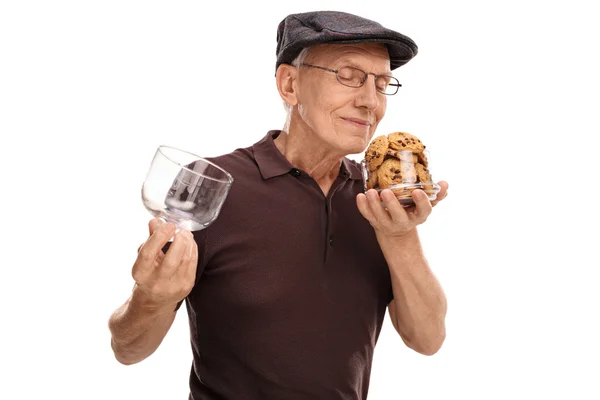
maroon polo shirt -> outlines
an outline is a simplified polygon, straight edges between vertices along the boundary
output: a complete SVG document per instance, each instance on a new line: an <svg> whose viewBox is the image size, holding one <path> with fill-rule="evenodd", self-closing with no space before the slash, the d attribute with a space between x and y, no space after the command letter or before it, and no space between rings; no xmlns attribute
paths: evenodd
<svg viewBox="0 0 600 400"><path fill-rule="evenodd" d="M196 285L186 300L190 326L193 363L190 378L190 400L247 400L366 399L374 350L392 293L389 271L370 224L362 217L356 205L356 195L363 190L360 168L354 161L344 158L338 177L326 197L311 176L291 165L276 147L273 140L281 131L271 131L254 146L209 159L231 172L235 181L217 220L209 227L194 234L199 247L199 261Z"/></svg>

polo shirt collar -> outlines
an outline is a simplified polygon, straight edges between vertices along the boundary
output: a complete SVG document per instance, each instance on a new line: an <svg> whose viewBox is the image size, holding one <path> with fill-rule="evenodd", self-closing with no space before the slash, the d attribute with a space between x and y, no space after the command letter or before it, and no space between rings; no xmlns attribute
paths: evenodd
<svg viewBox="0 0 600 400"><path fill-rule="evenodd" d="M289 173L294 167L279 150L274 143L274 139L278 137L282 130L270 130L264 138L252 146L255 160L262 176L266 180L271 178ZM350 179L357 180L361 180L362 176L361 169L356 163L344 157L342 161L342 165L340 171L340 176L349 176Z"/></svg>
<svg viewBox="0 0 600 400"><path fill-rule="evenodd" d="M350 177L350 179L355 180L363 180L362 173L360 168L360 164L357 164L349 160L348 158L344 157L342 163L341 173L348 173Z"/></svg>

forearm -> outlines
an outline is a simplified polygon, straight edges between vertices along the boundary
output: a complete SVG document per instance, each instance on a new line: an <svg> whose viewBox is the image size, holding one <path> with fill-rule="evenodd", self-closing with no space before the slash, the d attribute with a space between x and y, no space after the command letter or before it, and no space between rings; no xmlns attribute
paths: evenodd
<svg viewBox="0 0 600 400"><path fill-rule="evenodd" d="M394 325L408 346L424 354L433 354L440 348L445 338L445 318L447 309L446 298L440 284L431 270L423 253L421 245L416 228L401 238L379 237L380 244L390 270L394 298L393 305L390 309L390 318L395 318Z"/></svg>
<svg viewBox="0 0 600 400"><path fill-rule="evenodd" d="M143 360L152 354L158 347L173 323L175 316L175 304L166 306L157 307L153 305L134 289L131 297L113 313L109 321L109 328L111 332L111 345L116 359L123 364L134 364Z"/></svg>

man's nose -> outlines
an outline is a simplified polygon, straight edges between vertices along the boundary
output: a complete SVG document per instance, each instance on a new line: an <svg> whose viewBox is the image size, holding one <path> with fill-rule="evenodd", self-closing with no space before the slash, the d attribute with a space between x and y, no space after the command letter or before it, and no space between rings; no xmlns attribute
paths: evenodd
<svg viewBox="0 0 600 400"><path fill-rule="evenodd" d="M360 92L359 96L357 96L357 106L367 108L371 110L375 110L379 107L380 99L379 100L380 93L376 87L375 80L375 76L368 75L363 85L358 89Z"/></svg>

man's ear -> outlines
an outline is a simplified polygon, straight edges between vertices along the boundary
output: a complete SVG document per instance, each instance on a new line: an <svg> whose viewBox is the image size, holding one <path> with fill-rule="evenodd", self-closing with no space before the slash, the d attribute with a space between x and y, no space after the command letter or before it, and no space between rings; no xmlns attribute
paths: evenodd
<svg viewBox="0 0 600 400"><path fill-rule="evenodd" d="M294 106L298 103L297 94L297 89L296 80L298 69L292 65L286 64L281 64L278 68L276 72L276 82L278 91L282 99L289 105Z"/></svg>

